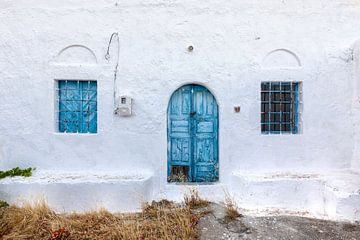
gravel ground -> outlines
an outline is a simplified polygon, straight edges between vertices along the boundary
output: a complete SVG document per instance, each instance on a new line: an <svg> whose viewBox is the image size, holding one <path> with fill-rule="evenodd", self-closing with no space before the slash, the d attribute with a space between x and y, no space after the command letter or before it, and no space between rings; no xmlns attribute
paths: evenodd
<svg viewBox="0 0 360 240"><path fill-rule="evenodd" d="M360 223L354 224L343 222L338 222L315 219L292 216L279 216L265 217L243 216L232 222L226 222L224 219L224 207L217 204L213 204L209 207L212 212L201 219L198 225L201 232L201 240L217 240L224 239L228 240L233 239L244 239L251 240L255 239L278 240L360 240Z"/></svg>

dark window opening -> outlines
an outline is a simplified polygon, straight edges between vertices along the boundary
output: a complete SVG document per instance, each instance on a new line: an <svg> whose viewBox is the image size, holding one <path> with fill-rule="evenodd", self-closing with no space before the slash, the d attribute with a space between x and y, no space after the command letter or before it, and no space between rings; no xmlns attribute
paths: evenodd
<svg viewBox="0 0 360 240"><path fill-rule="evenodd" d="M290 133L294 134L298 133L298 116L299 94L299 82L261 82L261 132L265 134L271 134Z"/></svg>
<svg viewBox="0 0 360 240"><path fill-rule="evenodd" d="M172 166L171 167L171 174L168 180L170 182L188 182L189 180L189 166L186 166L174 165Z"/></svg>

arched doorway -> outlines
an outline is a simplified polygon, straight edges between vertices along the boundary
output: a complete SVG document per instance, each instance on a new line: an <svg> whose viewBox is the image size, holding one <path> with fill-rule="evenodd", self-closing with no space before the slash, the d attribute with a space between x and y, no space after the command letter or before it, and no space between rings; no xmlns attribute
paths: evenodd
<svg viewBox="0 0 360 240"><path fill-rule="evenodd" d="M217 181L219 177L218 128L218 106L216 100L210 91L201 85L190 84L181 87L173 93L169 102L167 114L168 160L168 181L209 182L213 182Z"/></svg>

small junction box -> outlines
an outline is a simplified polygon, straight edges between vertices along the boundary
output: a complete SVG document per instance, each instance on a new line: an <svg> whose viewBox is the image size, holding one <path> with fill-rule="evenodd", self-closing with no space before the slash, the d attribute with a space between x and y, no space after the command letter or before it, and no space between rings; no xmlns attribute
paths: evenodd
<svg viewBox="0 0 360 240"><path fill-rule="evenodd" d="M121 116L131 116L132 114L132 98L128 96L120 96L117 100L117 106L115 110L115 114Z"/></svg>

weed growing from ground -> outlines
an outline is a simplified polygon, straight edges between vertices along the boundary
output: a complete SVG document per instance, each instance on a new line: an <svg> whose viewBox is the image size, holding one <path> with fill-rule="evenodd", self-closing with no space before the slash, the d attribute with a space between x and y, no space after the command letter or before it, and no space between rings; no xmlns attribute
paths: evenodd
<svg viewBox="0 0 360 240"><path fill-rule="evenodd" d="M185 205L192 209L201 208L203 208L209 206L210 202L200 197L200 196L197 190L195 189L190 189L189 193L184 195L184 201Z"/></svg>
<svg viewBox="0 0 360 240"><path fill-rule="evenodd" d="M239 217L243 216L238 212L238 208L236 202L229 196L231 195L226 194L225 197L225 219L223 219L227 222L229 222L233 221Z"/></svg>

